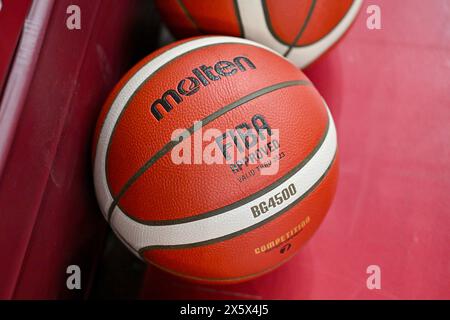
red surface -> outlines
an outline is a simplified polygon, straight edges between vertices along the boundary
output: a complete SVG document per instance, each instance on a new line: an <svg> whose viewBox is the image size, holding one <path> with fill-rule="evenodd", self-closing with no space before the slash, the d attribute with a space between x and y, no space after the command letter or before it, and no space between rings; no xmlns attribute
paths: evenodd
<svg viewBox="0 0 450 320"><path fill-rule="evenodd" d="M450 78L450 14L448 0L421 1L379 0L382 16L382 30L367 30L365 10L370 3L366 2L358 19L345 38L331 51L307 70L308 75L328 102L337 123L341 161L340 181L334 203L321 228L295 258L274 272L247 283L224 286L210 286L190 284L149 267L142 294L142 298L160 298L339 299L413 299L450 298L450 195ZM368 290L366 286L366 268L370 265L379 265L381 269L381 290Z"/></svg>
<svg viewBox="0 0 450 320"><path fill-rule="evenodd" d="M30 7L32 0L2 0L2 6L0 10L0 88L0 99L2 94L4 82L6 78L10 65L11 60L14 54L19 37L23 27L26 15Z"/></svg>
<svg viewBox="0 0 450 320"><path fill-rule="evenodd" d="M82 9L82 31L71 31L65 28L66 9L72 2L68 0L57 0L55 4L31 84L0 183L0 298L47 298L78 297L88 292L96 261L101 254L103 237L107 226L98 210L92 184L90 160L90 149L95 122L100 108L111 88L128 67L129 53L128 43L134 22L138 1L77 1ZM66 267L72 264L80 266L82 273L82 291L69 291L66 287Z"/></svg>

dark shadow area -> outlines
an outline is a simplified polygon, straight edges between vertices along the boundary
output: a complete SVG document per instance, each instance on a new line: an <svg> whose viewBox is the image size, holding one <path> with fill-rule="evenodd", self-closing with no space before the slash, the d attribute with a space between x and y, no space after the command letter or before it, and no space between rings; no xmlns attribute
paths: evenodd
<svg viewBox="0 0 450 320"><path fill-rule="evenodd" d="M109 228L108 233L106 237L102 256L99 260L96 272L88 298L93 299L133 299L138 297L146 265L131 253L120 241ZM134 21L129 36L122 45L129 50L129 58L124 62L125 70L129 69L146 56L150 54L158 48L161 31L160 19L154 7L153 1L140 1L136 6Z"/></svg>

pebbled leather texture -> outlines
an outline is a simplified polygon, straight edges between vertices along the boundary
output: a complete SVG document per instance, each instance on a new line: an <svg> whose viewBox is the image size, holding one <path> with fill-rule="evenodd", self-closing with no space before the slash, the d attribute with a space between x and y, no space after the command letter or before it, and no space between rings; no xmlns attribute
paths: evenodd
<svg viewBox="0 0 450 320"><path fill-rule="evenodd" d="M327 133L329 126L328 113L321 96L303 73L288 61L268 50L248 44L222 43L200 48L183 54L167 63L145 79L126 104L115 125L108 147L105 171L110 191L117 200L117 206L129 217L143 223L170 223L174 220L195 218L244 200L279 181L295 167L312 157ZM251 230L228 239L213 241L208 244L191 246L184 248L141 249L141 254L148 261L168 271L198 281L219 281L232 282L254 277L276 267L293 255L318 227L323 219L333 198L337 180L338 160L335 159L320 181L294 206L285 213ZM272 86L297 80L299 85L291 85L271 91L249 100L211 120L202 128L203 132L213 128L222 134L244 123L251 127L254 116L262 117L272 130L279 130L279 150L283 155L279 162L279 170L273 175L263 175L256 169L261 163L251 164L238 173L232 171L229 164L174 164L170 150L161 156L150 166L146 167L149 161L170 143L174 130L189 128L198 120L205 119L241 99ZM208 85L200 85L193 95L179 95L183 99L177 104L173 98L167 98L174 108L168 112L158 105L162 118L158 120L151 112L151 105L163 96L167 90L176 90L181 80L193 77L193 70L202 66L214 66L220 61L235 61L235 57L245 57L249 62L244 62L242 70L236 67L233 75L225 76L214 72L216 80L208 79ZM176 48L176 43L151 55L129 72L115 89L106 103L99 120L96 135L96 141L111 104L126 82L148 62L170 48ZM289 240L281 238L307 219L308 223ZM258 249L278 239L277 246L270 251L257 253ZM290 247L280 253L279 242ZM202 150L213 142L209 140L202 143ZM191 135L191 141L201 132L197 132ZM123 241L134 231L129 229Z"/></svg>

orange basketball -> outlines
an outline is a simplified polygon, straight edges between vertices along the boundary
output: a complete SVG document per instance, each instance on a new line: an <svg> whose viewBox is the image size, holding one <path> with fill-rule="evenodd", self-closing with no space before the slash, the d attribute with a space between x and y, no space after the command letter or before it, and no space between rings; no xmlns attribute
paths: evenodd
<svg viewBox="0 0 450 320"><path fill-rule="evenodd" d="M341 38L354 20L362 4L362 0L216 0L212 1L198 0L157 0L156 4L164 20L175 36L182 38L188 36L207 34L219 34L244 37L261 43L275 50L289 59L299 67L305 67L315 60Z"/></svg>
<svg viewBox="0 0 450 320"><path fill-rule="evenodd" d="M93 156L95 187L100 206L115 233L136 255L162 269L185 278L207 282L236 282L255 277L275 268L293 256L321 224L331 203L335 191L338 171L336 131L331 115L323 99L305 75L287 60L270 49L246 39L222 36L194 38L172 44L150 55L129 71L112 92L100 115L95 135Z"/></svg>

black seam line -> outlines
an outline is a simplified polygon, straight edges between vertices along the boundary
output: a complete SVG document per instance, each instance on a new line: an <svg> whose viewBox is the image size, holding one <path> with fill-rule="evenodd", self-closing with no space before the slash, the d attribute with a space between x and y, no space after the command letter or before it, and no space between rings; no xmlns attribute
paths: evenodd
<svg viewBox="0 0 450 320"><path fill-rule="evenodd" d="M324 142L329 130L329 121L328 119L324 133L318 143L314 148L301 162L279 179L271 184L248 197L244 198L233 203L205 213L198 214L194 216L176 219L166 220L158 220L148 221L137 219L133 217L129 217L133 220L141 224L158 226L167 225L172 225L186 223L204 219L224 213L224 212L232 210L254 200L279 186L303 168L314 156L318 151Z"/></svg>
<svg viewBox="0 0 450 320"><path fill-rule="evenodd" d="M266 23L271 34L277 41L284 45L290 47L288 46L292 45L292 48L300 48L315 44L324 38L330 33L332 32L341 24L342 20L338 22L328 34L326 34L320 38L312 42L301 45L296 45L292 43L288 43L279 37L274 30L270 19L270 15L265 0L261 0L263 8ZM356 0L353 0L349 10L348 9L343 18L347 17L350 11L356 3ZM356 17L357 16L352 20L354 21Z"/></svg>
<svg viewBox="0 0 450 320"><path fill-rule="evenodd" d="M192 24L196 30L200 33L202 33L198 25L190 13L187 9L185 5L182 1L183 0L177 0L177 2L179 6L184 13L188 19Z"/></svg>
<svg viewBox="0 0 450 320"><path fill-rule="evenodd" d="M173 149L177 145L196 131L218 118L236 108L254 99L269 93L283 88L300 85L305 86L310 86L311 82L304 80L294 80L292 81L288 81L269 86L254 92L230 104L223 107L217 111L207 116L201 120L201 126L192 126L189 128L175 140L172 140L168 143L148 160L125 184L115 197L108 211L108 221L109 223L113 211L120 199L132 184L150 167L158 160ZM128 214L127 216L131 218ZM135 220L144 223L138 220Z"/></svg>
<svg viewBox="0 0 450 320"><path fill-rule="evenodd" d="M250 46L254 47L254 45L246 43L232 42L223 42L210 44L188 50L162 65L151 74L145 78L139 86L134 91L120 112L119 116L116 121L113 128L108 144L106 154L107 159L109 155L110 146L114 136L117 126L128 107L130 102L140 90L143 86L147 84L150 80L160 72L166 68L169 64L195 51L210 47L217 45L238 44L246 46ZM112 190L111 190L108 172L108 162L106 161L104 170L107 183L108 190L111 195L113 194ZM155 59L165 53L165 52L157 56L152 60L147 62L145 66ZM173 50L186 43L183 43L170 49ZM141 71L139 69L130 79L134 77L137 72ZM114 101L120 93L120 92L114 97ZM102 131L104 127L104 123L100 129ZM122 87L120 91L122 90L128 82ZM110 216L108 214L108 222Z"/></svg>
<svg viewBox="0 0 450 320"><path fill-rule="evenodd" d="M304 23L299 32L290 45L288 49L284 54L283 56L285 57L289 54L301 37L306 29L312 16L314 10L316 5L316 0L312 0L312 4L311 5L307 16Z"/></svg>
<svg viewBox="0 0 450 320"><path fill-rule="evenodd" d="M148 250L163 249L180 249L189 248L207 245L219 242L233 238L246 233L259 227L273 220L286 212L296 205L300 202L312 192L316 189L316 188L323 180L327 175L332 166L335 162L336 156L336 151L332 160L327 168L320 178L301 196L285 208L276 213L268 218L248 227L224 236L208 240L195 243L175 245L161 245L147 246L142 248L138 251L141 256L143 252Z"/></svg>

